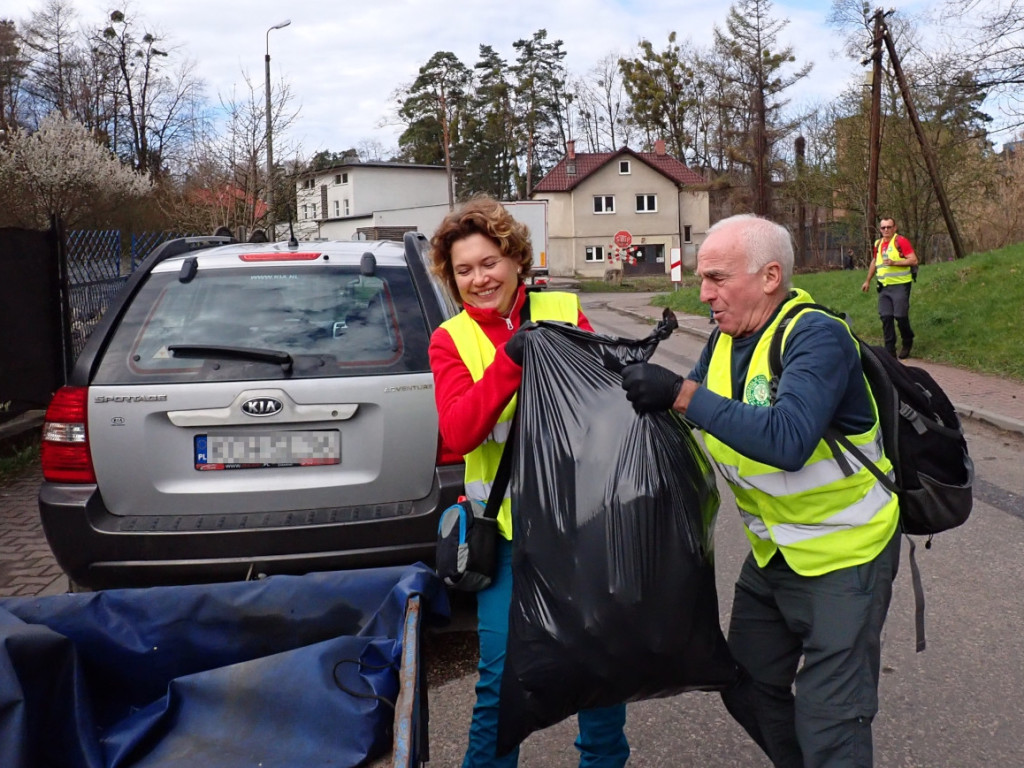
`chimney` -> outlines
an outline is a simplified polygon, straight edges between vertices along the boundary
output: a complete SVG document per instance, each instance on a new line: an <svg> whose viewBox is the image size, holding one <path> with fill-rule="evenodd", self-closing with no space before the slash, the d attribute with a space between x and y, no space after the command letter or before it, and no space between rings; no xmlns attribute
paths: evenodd
<svg viewBox="0 0 1024 768"><path fill-rule="evenodd" d="M661 156L666 155L666 145L664 139L657 139L654 144L654 151L656 155Z"/></svg>
<svg viewBox="0 0 1024 768"><path fill-rule="evenodd" d="M570 139L566 142L567 152L567 159L571 161L575 160L576 157L575 152L575 141Z"/></svg>

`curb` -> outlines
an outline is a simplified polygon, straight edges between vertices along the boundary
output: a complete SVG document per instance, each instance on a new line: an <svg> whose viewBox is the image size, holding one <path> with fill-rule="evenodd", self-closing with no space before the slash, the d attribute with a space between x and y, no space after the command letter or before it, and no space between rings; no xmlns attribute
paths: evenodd
<svg viewBox="0 0 1024 768"><path fill-rule="evenodd" d="M1005 431L1024 434L1024 423L1020 420L1003 416L968 405L954 402L953 405L957 412L962 418L969 419L990 425Z"/></svg>
<svg viewBox="0 0 1024 768"><path fill-rule="evenodd" d="M39 437L44 420L45 410L29 410L0 425L0 456L12 455L22 448L30 444Z"/></svg>
<svg viewBox="0 0 1024 768"><path fill-rule="evenodd" d="M962 419L968 419L989 425L1001 430L1018 433L1024 436L1024 421L1008 417L963 403L953 402L953 406ZM705 340L710 336L710 331L684 323L680 323L678 330ZM650 322L651 318L647 314L626 308L614 307L609 304L608 308L621 314L635 318L643 322Z"/></svg>

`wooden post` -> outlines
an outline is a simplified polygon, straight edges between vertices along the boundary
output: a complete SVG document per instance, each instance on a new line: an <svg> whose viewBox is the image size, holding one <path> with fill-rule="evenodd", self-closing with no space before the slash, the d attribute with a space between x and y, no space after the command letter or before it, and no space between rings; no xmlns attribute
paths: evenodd
<svg viewBox="0 0 1024 768"><path fill-rule="evenodd" d="M922 149L923 154L944 219L953 245L956 259L964 258L965 254L958 230L939 174L935 155L925 135L912 100L890 32L883 22L883 36L907 111Z"/></svg>
<svg viewBox="0 0 1024 768"><path fill-rule="evenodd" d="M866 219L864 232L868 248L872 253L876 232L878 184L881 136L881 103L883 18L884 12L878 8L874 18L874 33L871 58L872 64L871 96L869 134L869 156L868 197L865 215Z"/></svg>
<svg viewBox="0 0 1024 768"><path fill-rule="evenodd" d="M806 194L803 184L805 177L805 148L806 142L804 136L799 136L795 139L794 146L796 161L796 174L798 195L797 204L796 240L797 248L796 260L797 266L806 267L808 262L807 251L806 214L805 198Z"/></svg>

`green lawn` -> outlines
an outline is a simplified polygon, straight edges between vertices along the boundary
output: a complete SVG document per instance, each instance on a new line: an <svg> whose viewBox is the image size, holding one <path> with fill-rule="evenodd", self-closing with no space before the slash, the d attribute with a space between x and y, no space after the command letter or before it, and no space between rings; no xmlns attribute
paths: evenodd
<svg viewBox="0 0 1024 768"><path fill-rule="evenodd" d="M996 251L973 254L962 260L922 265L912 291L911 320L915 333L914 356L1024 381L1024 246L1024 242ZM854 330L867 341L881 345L881 327L877 314L877 295L874 290L863 294L860 289L867 270L837 271L794 275L794 284L810 293L816 301L848 314L852 318ZM698 282L694 274L687 274L679 290L674 292L670 283L664 288L627 286L633 290L666 290L651 303L685 313L704 315L708 309L699 300ZM582 284L581 290L601 290L601 282Z"/></svg>

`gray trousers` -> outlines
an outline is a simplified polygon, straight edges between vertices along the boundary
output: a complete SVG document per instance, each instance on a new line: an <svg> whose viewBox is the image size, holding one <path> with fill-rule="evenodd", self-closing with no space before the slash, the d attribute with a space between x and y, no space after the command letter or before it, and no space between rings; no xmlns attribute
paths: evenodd
<svg viewBox="0 0 1024 768"><path fill-rule="evenodd" d="M909 321L910 297L912 282L893 285L881 286L878 298L878 310L883 328L884 345L891 352L895 353L897 337L894 322L899 325L899 334L904 348L909 350L913 344L914 334Z"/></svg>
<svg viewBox="0 0 1024 768"><path fill-rule="evenodd" d="M743 673L739 683L721 695L728 710L759 745L777 768L870 768L873 764L871 722L877 711L881 631L886 615L899 562L900 541L899 532L873 561L812 578L795 574L779 552L762 570L750 554L742 567L735 589L728 640L732 652Z"/></svg>

